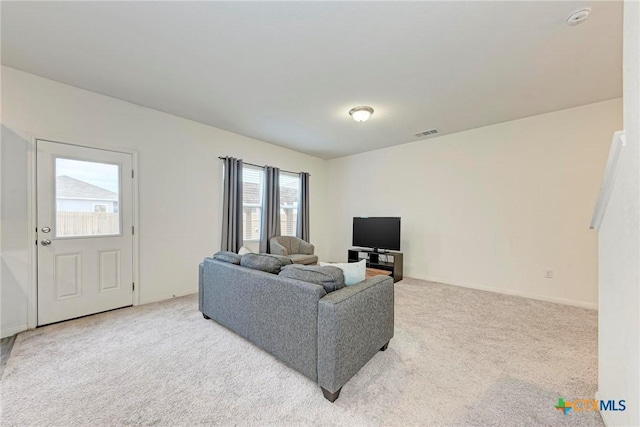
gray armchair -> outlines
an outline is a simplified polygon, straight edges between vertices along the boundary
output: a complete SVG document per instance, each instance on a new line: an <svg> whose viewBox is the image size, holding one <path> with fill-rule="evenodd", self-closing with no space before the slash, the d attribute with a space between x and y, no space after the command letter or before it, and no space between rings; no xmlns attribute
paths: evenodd
<svg viewBox="0 0 640 427"><path fill-rule="evenodd" d="M302 264L306 265L317 264L318 258L314 253L314 245L311 244L297 237L289 236L277 236L270 239L270 253L276 255L280 255L288 257L296 264Z"/></svg>

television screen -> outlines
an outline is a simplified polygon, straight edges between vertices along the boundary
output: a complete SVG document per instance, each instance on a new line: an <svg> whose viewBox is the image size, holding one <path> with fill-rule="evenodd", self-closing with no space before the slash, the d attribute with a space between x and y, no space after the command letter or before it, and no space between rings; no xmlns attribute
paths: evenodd
<svg viewBox="0 0 640 427"><path fill-rule="evenodd" d="M368 247L376 249L381 249L400 250L400 217L353 217L353 236L352 245L362 247Z"/></svg>

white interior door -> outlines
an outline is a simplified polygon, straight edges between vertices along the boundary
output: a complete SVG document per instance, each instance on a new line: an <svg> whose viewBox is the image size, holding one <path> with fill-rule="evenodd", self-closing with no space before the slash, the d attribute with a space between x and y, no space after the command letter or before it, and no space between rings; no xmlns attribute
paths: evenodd
<svg viewBox="0 0 640 427"><path fill-rule="evenodd" d="M132 155L124 153L41 140L36 141L37 154L37 182L38 308L38 326L131 305L133 304L133 198Z"/></svg>

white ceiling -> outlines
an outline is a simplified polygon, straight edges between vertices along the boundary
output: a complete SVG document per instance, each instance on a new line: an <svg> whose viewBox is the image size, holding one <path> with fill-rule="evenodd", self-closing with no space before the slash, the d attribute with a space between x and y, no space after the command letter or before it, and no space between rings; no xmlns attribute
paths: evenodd
<svg viewBox="0 0 640 427"><path fill-rule="evenodd" d="M63 2L1 2L2 64L24 71L328 159L418 140L413 133L435 127L445 134L622 96L622 3L617 1L521 2ZM350 107L369 104L376 110L369 121L360 125L347 116ZM565 24L566 16L585 5L592 8L591 19L573 28Z"/></svg>

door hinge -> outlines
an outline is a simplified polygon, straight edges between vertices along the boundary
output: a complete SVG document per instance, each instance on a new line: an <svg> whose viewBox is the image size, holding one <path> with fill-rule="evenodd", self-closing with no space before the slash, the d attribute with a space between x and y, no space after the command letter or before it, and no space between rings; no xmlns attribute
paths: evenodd
<svg viewBox="0 0 640 427"><path fill-rule="evenodd" d="M132 226L132 235L136 234L135 233L135 228L136 227Z"/></svg>
<svg viewBox="0 0 640 427"><path fill-rule="evenodd" d="M132 291L135 291L135 282L132 282Z"/></svg>
<svg viewBox="0 0 640 427"><path fill-rule="evenodd" d="M132 180L134 177L134 171L133 169L131 174Z"/></svg>

